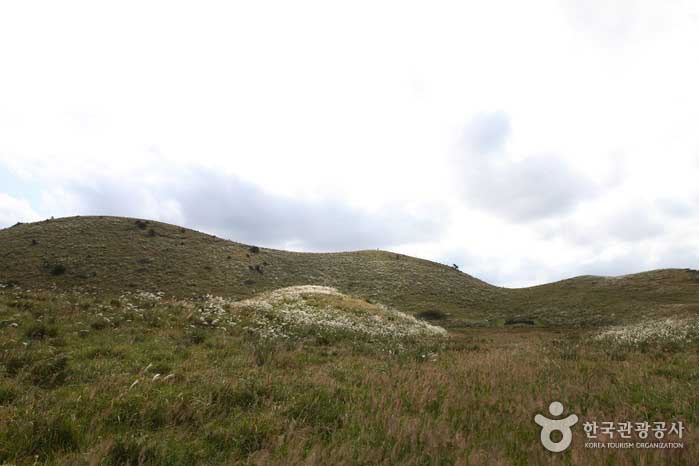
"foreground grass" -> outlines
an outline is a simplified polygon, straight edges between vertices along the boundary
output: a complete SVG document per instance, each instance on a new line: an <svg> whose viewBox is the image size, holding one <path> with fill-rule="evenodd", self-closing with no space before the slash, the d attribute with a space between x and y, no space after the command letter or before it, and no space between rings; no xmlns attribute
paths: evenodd
<svg viewBox="0 0 699 466"><path fill-rule="evenodd" d="M624 346L603 344L588 333L537 329L462 329L447 338L384 338L341 332L310 331L281 339L266 339L242 324L223 325L196 315L200 305L160 299L148 295L112 296L7 290L0 290L0 464L161 464L631 464L696 464L699 460L697 428L699 424L699 349L694 341L675 345ZM539 431L532 419L555 399L582 418L615 421L684 421L686 429L681 450L592 450L584 448L584 433L576 428L572 448L558 455L546 452L538 442Z"/></svg>

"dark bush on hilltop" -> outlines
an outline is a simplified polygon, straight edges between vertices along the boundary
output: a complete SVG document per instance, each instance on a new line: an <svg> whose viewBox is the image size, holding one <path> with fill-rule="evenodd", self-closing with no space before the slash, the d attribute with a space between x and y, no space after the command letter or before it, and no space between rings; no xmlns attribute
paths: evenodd
<svg viewBox="0 0 699 466"><path fill-rule="evenodd" d="M443 320L448 318L448 314L440 310L425 310L427 311L422 311L416 314L416 318L424 320Z"/></svg>
<svg viewBox="0 0 699 466"><path fill-rule="evenodd" d="M514 319L509 319L505 321L505 325L535 325L535 323L532 319L520 318L512 318Z"/></svg>
<svg viewBox="0 0 699 466"><path fill-rule="evenodd" d="M42 259L42 268L52 275L56 276L64 274L67 270L64 264L58 262L54 262L46 258Z"/></svg>
<svg viewBox="0 0 699 466"><path fill-rule="evenodd" d="M142 230L146 229L146 228L149 222L141 220L137 220L133 223L135 223L136 227Z"/></svg>
<svg viewBox="0 0 699 466"><path fill-rule="evenodd" d="M55 264L50 267L50 271L51 275L58 276L64 274L66 271L66 267L62 264L58 263L60 264Z"/></svg>
<svg viewBox="0 0 699 466"><path fill-rule="evenodd" d="M260 248L256 246L250 246L249 250L251 253L255 253L255 254L260 252Z"/></svg>

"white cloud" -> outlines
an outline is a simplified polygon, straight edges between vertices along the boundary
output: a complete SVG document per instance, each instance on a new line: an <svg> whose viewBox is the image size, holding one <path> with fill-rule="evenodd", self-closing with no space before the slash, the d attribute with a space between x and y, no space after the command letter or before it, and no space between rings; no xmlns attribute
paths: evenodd
<svg viewBox="0 0 699 466"><path fill-rule="evenodd" d="M505 217L515 222L535 220L566 212L575 207L577 203L597 194L600 187L582 174L578 173L560 157L538 155L519 160L506 157L505 148L510 132L509 118L503 111L490 114L482 114L473 119L467 126L461 155L455 164L456 182L461 185L465 194L465 202Z"/></svg>
<svg viewBox="0 0 699 466"><path fill-rule="evenodd" d="M11 226L18 222L32 222L42 219L32 208L30 203L23 199L18 199L4 193L0 193L0 228Z"/></svg>
<svg viewBox="0 0 699 466"><path fill-rule="evenodd" d="M189 222L251 242L272 241L300 248L390 247L424 257L453 262L465 258L461 269L502 284L521 284L559 278L595 269L627 273L630 266L687 266L696 247L699 164L699 91L699 6L690 0L487 2L436 1L432 2L359 1L346 4L304 0L297 2L116 2L2 2L0 15L0 162L11 169L0 177L5 224L29 217L95 212L159 217L182 223ZM257 219L221 213L235 205L232 198L245 199L264 213ZM191 207L199 192L218 197L206 215ZM185 166L211 174L211 187L186 174ZM478 130L478 118L496 110L498 118ZM464 127L474 131L464 146ZM632 262L624 254L648 255ZM454 162L454 151L462 151L463 160Z"/></svg>

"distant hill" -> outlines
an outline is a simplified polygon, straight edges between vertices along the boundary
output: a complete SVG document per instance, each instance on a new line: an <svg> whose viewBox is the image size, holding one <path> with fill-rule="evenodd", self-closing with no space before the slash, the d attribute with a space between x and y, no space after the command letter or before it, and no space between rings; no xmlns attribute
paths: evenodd
<svg viewBox="0 0 699 466"><path fill-rule="evenodd" d="M263 291L305 284L331 286L347 294L396 307L404 311L440 320L447 316L452 325L598 325L634 320L650 314L699 312L699 272L681 269L662 270L615 278L581 277L531 288L511 289L496 287L445 265L404 255L378 250L332 253L297 253L241 244L178 226L153 221L114 217L71 217L13 226L0 231L0 283L15 283L24 288L52 288L118 293L127 290L159 291L179 297L208 294L237 298L246 298Z"/></svg>

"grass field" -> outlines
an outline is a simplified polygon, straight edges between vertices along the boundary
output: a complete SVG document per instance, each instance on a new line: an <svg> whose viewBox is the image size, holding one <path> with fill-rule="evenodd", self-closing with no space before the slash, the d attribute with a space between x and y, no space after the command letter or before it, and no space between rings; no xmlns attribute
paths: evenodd
<svg viewBox="0 0 699 466"><path fill-rule="evenodd" d="M52 220L0 230L0 464L114 465L321 464L393 465L566 464L693 465L699 462L699 272L687 269L661 270L620 277L582 277L525 289L498 288L444 265L384 251L320 254L292 253L239 244L171 225L115 217L87 217ZM583 426L592 422L683 423L683 435L667 434L667 442L681 443L683 448L591 448ZM550 453L541 445L534 415L547 415L550 402L559 401L580 420L573 428L573 445L562 453ZM600 435L596 442L621 440Z"/></svg>
<svg viewBox="0 0 699 466"><path fill-rule="evenodd" d="M113 296L52 292L30 292L8 287L0 292L0 343L3 370L0 382L0 461L15 464L172 464L677 464L696 464L699 459L697 428L699 422L699 345L694 337L681 339L655 332L645 340L600 342L595 333L581 330L515 328L463 328L449 335L368 335L343 328L290 327L286 337L266 338L256 331L254 318L248 312L214 300L184 301L165 299L148 293ZM573 446L560 455L547 452L540 444L533 417L556 399L581 418L611 421L684 421L683 449L663 450L595 450L586 448L581 426L574 430ZM310 306L328 307L327 296L310 294L301 299ZM216 321L216 304L234 319Z"/></svg>

